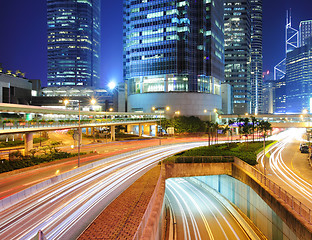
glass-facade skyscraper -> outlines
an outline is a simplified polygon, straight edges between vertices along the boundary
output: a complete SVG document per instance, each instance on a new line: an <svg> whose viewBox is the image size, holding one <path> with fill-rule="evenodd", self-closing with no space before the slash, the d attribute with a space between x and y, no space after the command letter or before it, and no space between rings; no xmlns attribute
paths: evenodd
<svg viewBox="0 0 312 240"><path fill-rule="evenodd" d="M250 73L251 67L251 5L250 0L225 0L224 5L225 50L225 82L233 86L233 114L243 114L251 112L251 95L252 89Z"/></svg>
<svg viewBox="0 0 312 240"><path fill-rule="evenodd" d="M124 0L124 78L128 84L129 100L132 101L129 111L141 110L146 112L150 106L143 106L137 95L160 93L155 98L156 103L161 98L166 98L171 93L196 93L216 95L220 96L220 87L224 77L224 58L223 9L223 1L203 0L205 1L171 0ZM207 102L202 104L208 105L212 102Z"/></svg>
<svg viewBox="0 0 312 240"><path fill-rule="evenodd" d="M286 102L286 106L287 112L294 113L301 113L305 109L309 110L310 114L312 111L312 86L311 82L312 76L312 44L307 43L303 46L292 51L287 53L286 64L286 96L287 94Z"/></svg>
<svg viewBox="0 0 312 240"><path fill-rule="evenodd" d="M251 0L251 83L252 87L251 88L252 92L251 97L251 113L255 113L255 114L263 112L263 88L262 77L263 67L262 44L262 0Z"/></svg>
<svg viewBox="0 0 312 240"><path fill-rule="evenodd" d="M65 86L82 86L95 87L99 84L100 50L100 0L47 0L47 16L48 38L48 87Z"/></svg>
<svg viewBox="0 0 312 240"><path fill-rule="evenodd" d="M307 44L312 41L312 20L304 20L306 21L301 21L299 27L299 36L300 46L303 46Z"/></svg>

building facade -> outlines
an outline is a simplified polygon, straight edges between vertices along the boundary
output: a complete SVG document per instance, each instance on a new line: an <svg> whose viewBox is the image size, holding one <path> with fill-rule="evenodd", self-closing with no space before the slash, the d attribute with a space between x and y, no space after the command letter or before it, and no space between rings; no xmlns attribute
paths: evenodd
<svg viewBox="0 0 312 240"><path fill-rule="evenodd" d="M263 107L263 87L262 78L263 66L262 43L262 0L251 0L251 87L252 92L251 95L251 112L256 114L264 112Z"/></svg>
<svg viewBox="0 0 312 240"><path fill-rule="evenodd" d="M307 44L312 41L312 20L307 20L305 21L301 21L299 27L299 36L300 46L303 46Z"/></svg>
<svg viewBox="0 0 312 240"><path fill-rule="evenodd" d="M251 55L251 5L250 0L225 0L224 5L225 50L225 82L233 86L233 114L243 114L251 112L251 97L252 89L250 73Z"/></svg>
<svg viewBox="0 0 312 240"><path fill-rule="evenodd" d="M31 80L29 80L20 76L17 76L10 73L4 73L0 71L0 103L4 103L21 104L29 105L32 97L33 84L32 84Z"/></svg>
<svg viewBox="0 0 312 240"><path fill-rule="evenodd" d="M99 85L100 49L100 0L86 0L82 1L76 0L47 0L48 56L48 75L47 77L48 87L73 86L86 86L90 87Z"/></svg>
<svg viewBox="0 0 312 240"><path fill-rule="evenodd" d="M291 52L287 53L286 64L286 93L287 97L286 104L287 112L292 113L301 113L305 109L311 113L312 111L312 55L312 44L307 44L302 47L296 49Z"/></svg>
<svg viewBox="0 0 312 240"><path fill-rule="evenodd" d="M78 110L79 104L82 111L117 111L117 106L114 102L114 93L110 91L104 89L88 87L81 88L81 87L63 87L47 87L42 89L40 95L32 98L32 105L45 107L56 108L62 108L67 109ZM65 100L68 100L67 104L65 106ZM94 99L95 103L90 102Z"/></svg>
<svg viewBox="0 0 312 240"><path fill-rule="evenodd" d="M224 78L224 58L223 9L223 1L215 1L207 0L203 1L159 0L146 1L124 0L124 78L128 86L128 111L151 111L152 107L163 107L169 105L171 114L178 112L182 115L193 115L200 116L207 112L211 112L215 108L221 109L221 83Z"/></svg>

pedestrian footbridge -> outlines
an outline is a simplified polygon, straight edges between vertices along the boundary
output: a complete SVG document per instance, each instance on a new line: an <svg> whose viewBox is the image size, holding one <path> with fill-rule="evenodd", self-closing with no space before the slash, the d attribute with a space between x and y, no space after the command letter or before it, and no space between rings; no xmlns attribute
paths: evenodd
<svg viewBox="0 0 312 240"><path fill-rule="evenodd" d="M0 113L2 118L0 124L0 135L21 134L25 134L25 152L29 151L33 146L33 133L38 132L54 131L58 130L73 129L78 130L78 134L81 138L82 129L86 129L86 133L89 134L89 130L91 130L91 135L93 134L96 128L110 128L112 142L115 140L115 126L127 126L128 132L132 132L134 128L138 129L139 137L143 134L150 135L152 126L154 126L157 130L157 121L163 116L152 113L140 113L118 112L101 112L85 111L61 109L49 108L35 106L12 104L0 103ZM154 131L154 135L157 135L157 131Z"/></svg>
<svg viewBox="0 0 312 240"><path fill-rule="evenodd" d="M235 121L240 118L250 118L254 117L258 120L262 120L267 121L270 123L273 128L312 128L312 115L308 114L262 114L252 115L248 114L242 115L234 115L221 114L223 115L219 115L219 120L221 123L228 124L230 120Z"/></svg>

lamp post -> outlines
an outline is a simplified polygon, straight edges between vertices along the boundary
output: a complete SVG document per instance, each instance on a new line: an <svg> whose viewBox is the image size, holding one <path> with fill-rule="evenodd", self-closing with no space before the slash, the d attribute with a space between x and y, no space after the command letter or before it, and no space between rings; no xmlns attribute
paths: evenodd
<svg viewBox="0 0 312 240"><path fill-rule="evenodd" d="M81 134L80 119L80 101L78 101L78 137L79 135L78 140L78 167L80 167L80 150L81 138Z"/></svg>
<svg viewBox="0 0 312 240"><path fill-rule="evenodd" d="M80 167L80 153L81 137L81 114L80 110L81 106L80 105L81 101L79 99L78 101L78 163L78 167ZM93 106L96 102L96 100L94 99L93 100L92 98L91 103ZM64 100L65 108L66 106L69 102L68 100Z"/></svg>
<svg viewBox="0 0 312 240"><path fill-rule="evenodd" d="M165 110L169 111L170 109L170 107L168 106L164 107L159 107L155 108L157 107L152 107L152 109L153 111L158 110L162 110L166 111ZM161 138L162 132L161 125L162 111L159 111L160 117L160 132L159 136L160 134L159 141L159 145L161 145Z"/></svg>

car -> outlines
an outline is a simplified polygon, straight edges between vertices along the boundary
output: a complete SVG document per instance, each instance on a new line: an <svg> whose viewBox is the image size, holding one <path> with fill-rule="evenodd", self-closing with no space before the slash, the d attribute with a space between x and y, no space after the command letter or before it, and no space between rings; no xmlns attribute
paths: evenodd
<svg viewBox="0 0 312 240"><path fill-rule="evenodd" d="M300 147L301 154L302 153L309 153L309 148L307 144L302 144Z"/></svg>
<svg viewBox="0 0 312 240"><path fill-rule="evenodd" d="M300 152L302 148L302 147L309 146L305 143L300 143L299 148Z"/></svg>

